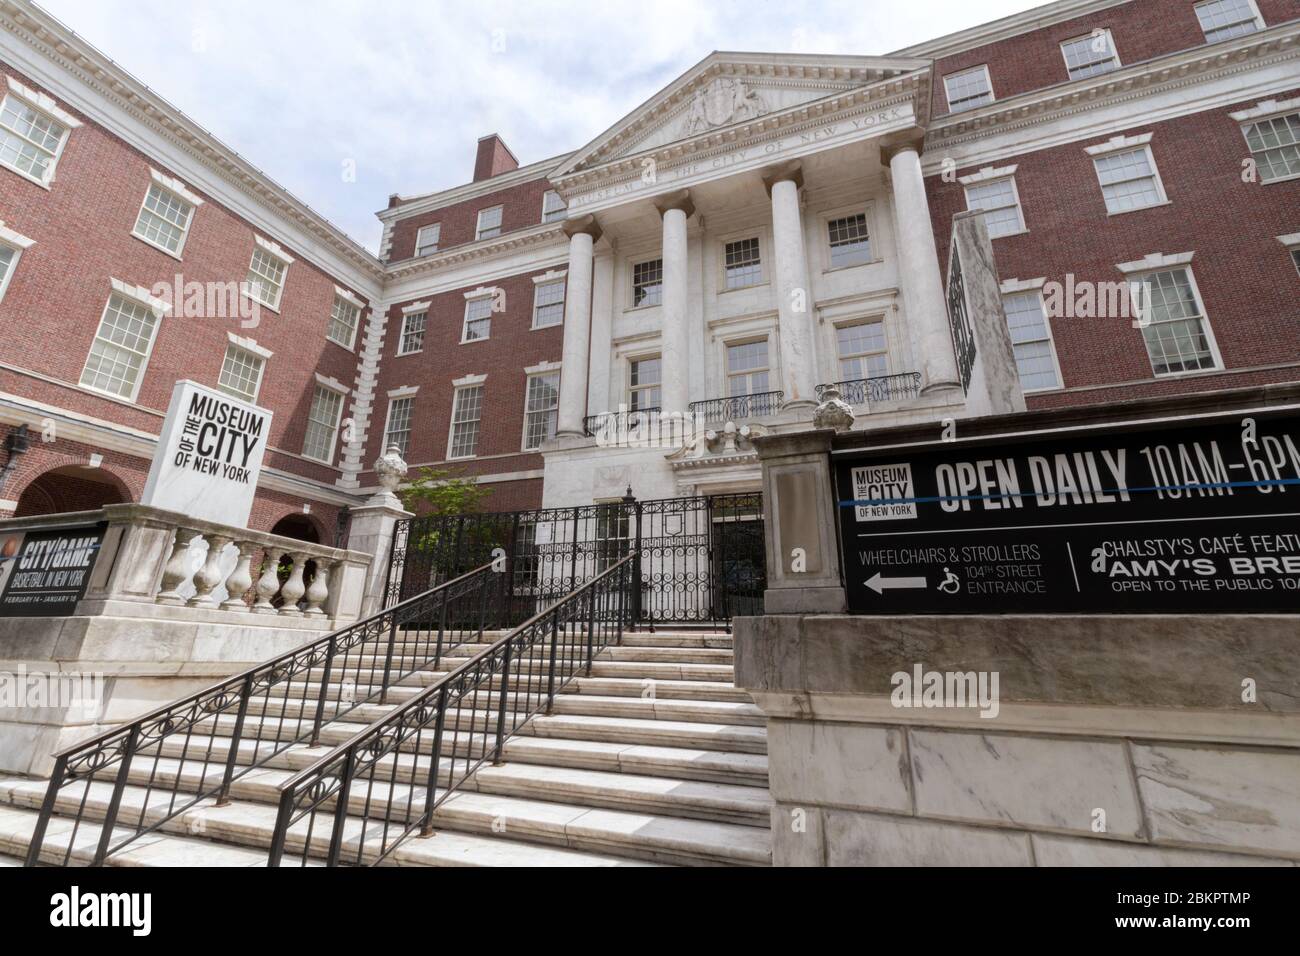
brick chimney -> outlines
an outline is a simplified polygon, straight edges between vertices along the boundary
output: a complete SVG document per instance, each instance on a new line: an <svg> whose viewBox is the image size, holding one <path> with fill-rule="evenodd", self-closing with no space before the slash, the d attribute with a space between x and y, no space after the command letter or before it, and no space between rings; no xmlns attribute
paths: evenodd
<svg viewBox="0 0 1300 956"><path fill-rule="evenodd" d="M518 161L498 135L494 133L478 139L473 181L477 182L518 168Z"/></svg>

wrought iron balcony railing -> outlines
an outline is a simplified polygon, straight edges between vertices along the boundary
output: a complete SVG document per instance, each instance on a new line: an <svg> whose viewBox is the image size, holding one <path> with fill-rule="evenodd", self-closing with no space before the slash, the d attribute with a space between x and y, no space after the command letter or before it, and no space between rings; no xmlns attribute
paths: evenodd
<svg viewBox="0 0 1300 956"><path fill-rule="evenodd" d="M594 437L603 432L625 433L633 432L642 427L653 428L662 410L657 406L634 410L622 408L618 411L608 412L584 417L584 434L588 437Z"/></svg>
<svg viewBox="0 0 1300 956"><path fill-rule="evenodd" d="M728 421L740 422L775 414L780 408L784 395L783 391L771 391L759 393L706 400L692 403L688 408L697 422L705 424L724 423Z"/></svg>
<svg viewBox="0 0 1300 956"><path fill-rule="evenodd" d="M832 387L838 390L843 401L851 405L892 402L916 397L920 394L921 384L921 374L917 372L907 372L884 376L823 384L816 387L819 400L825 390Z"/></svg>

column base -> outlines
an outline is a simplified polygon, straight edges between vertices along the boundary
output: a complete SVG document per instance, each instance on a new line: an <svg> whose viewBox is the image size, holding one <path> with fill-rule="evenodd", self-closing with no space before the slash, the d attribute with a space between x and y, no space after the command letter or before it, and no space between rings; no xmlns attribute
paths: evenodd
<svg viewBox="0 0 1300 956"><path fill-rule="evenodd" d="M846 592L843 587L788 587L766 589L764 596L764 610L766 614L842 614L847 612Z"/></svg>
<svg viewBox="0 0 1300 956"><path fill-rule="evenodd" d="M925 396L953 391L962 392L963 390L960 382L945 382L941 381L926 384L921 389L919 394Z"/></svg>

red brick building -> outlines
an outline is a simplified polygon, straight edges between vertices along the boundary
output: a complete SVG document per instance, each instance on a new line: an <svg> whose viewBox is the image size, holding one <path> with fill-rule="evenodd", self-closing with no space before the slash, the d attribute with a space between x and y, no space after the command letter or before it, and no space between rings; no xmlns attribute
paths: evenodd
<svg viewBox="0 0 1300 956"><path fill-rule="evenodd" d="M1300 362L1300 0L1065 0L887 55L713 54L583 147L523 166L496 135L479 140L470 183L431 195L389 198L377 259L42 12L16 0L0 0L4 117L0 127L0 319L12 332L0 342L0 424L27 432L6 445L0 514L66 510L139 496L173 382L184 377L232 391L276 413L253 523L333 540L339 511L374 490L371 462L395 442L409 463L473 475L489 488L492 510L608 500L631 486L640 498L757 488L757 466L744 446L699 434L679 448L605 448L595 433L619 408L686 412L719 435L729 420L756 433L800 425L824 384L839 383L863 427L967 413L952 373L942 287L953 215L984 208L1026 402L1032 408L1298 379ZM244 284L226 318L176 305L141 338L132 324L176 277L205 289Z"/></svg>

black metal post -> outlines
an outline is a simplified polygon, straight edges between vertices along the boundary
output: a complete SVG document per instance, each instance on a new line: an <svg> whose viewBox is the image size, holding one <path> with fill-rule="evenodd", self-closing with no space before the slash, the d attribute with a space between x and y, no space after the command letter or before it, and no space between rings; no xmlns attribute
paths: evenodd
<svg viewBox="0 0 1300 956"><path fill-rule="evenodd" d="M425 837L434 836L433 815L436 798L437 783L448 696L448 689L445 683L441 687L438 699L429 775L426 788L424 824L420 836ZM453 752L452 763L453 769L455 756Z"/></svg>
<svg viewBox="0 0 1300 956"><path fill-rule="evenodd" d="M493 765L499 765L502 761L502 755L505 733L505 716L510 682L512 658L514 643L513 638L506 643L500 687L500 697L497 716L496 743Z"/></svg>
<svg viewBox="0 0 1300 956"><path fill-rule="evenodd" d="M338 863L349 806L351 785L356 763L356 749L355 745L347 751L338 794L336 798L335 813L326 863L327 867L335 867ZM364 850L365 829L364 822L358 833L358 864L362 861ZM304 860L307 856L310 846L304 848Z"/></svg>
<svg viewBox="0 0 1300 956"><path fill-rule="evenodd" d="M554 610L551 614L551 638L549 656L547 687L547 701L546 714L551 714L554 698L556 660L558 644L558 626L559 616Z"/></svg>
<svg viewBox="0 0 1300 956"><path fill-rule="evenodd" d="M38 820L29 843L29 848L25 866L32 867L38 865L45 834L66 772L67 760L66 756L58 756L44 799Z"/></svg>
<svg viewBox="0 0 1300 956"><path fill-rule="evenodd" d="M577 566L579 550L579 518L580 508L575 506L573 510L572 544L571 567L570 583L567 591L571 594L576 588Z"/></svg>
<svg viewBox="0 0 1300 956"><path fill-rule="evenodd" d="M92 865L101 866L107 854L113 831L114 831L123 793L127 782L134 753L138 742L141 725L138 723L131 726L122 754L121 763L107 811L102 826L101 834ZM145 822L143 815L147 810L147 806L142 812L142 823Z"/></svg>
<svg viewBox="0 0 1300 956"><path fill-rule="evenodd" d="M383 679L379 701L380 706L385 705L391 673L392 663L397 627L397 616L393 613L389 631L389 636L385 662Z"/></svg>
<svg viewBox="0 0 1300 956"><path fill-rule="evenodd" d="M229 742L229 749L221 787L216 797L215 807L224 807L230 803L229 793L236 765L243 730L252 692L253 675L251 672L246 675L241 687L240 700L235 726ZM286 687L285 705L287 710L289 701Z"/></svg>
<svg viewBox="0 0 1300 956"><path fill-rule="evenodd" d="M315 747L319 745L324 713L332 672L332 667L337 647L338 635L333 635L330 639L324 668L314 721L312 734L308 747Z"/></svg>

